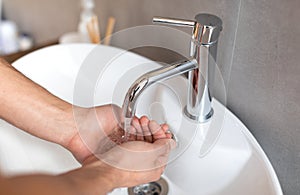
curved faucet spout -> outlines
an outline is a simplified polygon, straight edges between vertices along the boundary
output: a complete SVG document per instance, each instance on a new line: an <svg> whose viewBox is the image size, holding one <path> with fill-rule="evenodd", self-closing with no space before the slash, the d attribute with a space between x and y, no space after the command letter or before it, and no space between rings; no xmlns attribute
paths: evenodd
<svg viewBox="0 0 300 195"><path fill-rule="evenodd" d="M123 105L123 116L125 116L125 130L127 130L126 126L131 124L131 120L135 115L137 101L139 97L148 87L157 82L165 80L173 77L187 72L194 69L198 68L198 64L196 59L192 58L190 59L184 60L173 64L169 66L165 66L149 72L144 74L135 81L131 86L126 95ZM130 120L130 121L126 121L126 120Z"/></svg>

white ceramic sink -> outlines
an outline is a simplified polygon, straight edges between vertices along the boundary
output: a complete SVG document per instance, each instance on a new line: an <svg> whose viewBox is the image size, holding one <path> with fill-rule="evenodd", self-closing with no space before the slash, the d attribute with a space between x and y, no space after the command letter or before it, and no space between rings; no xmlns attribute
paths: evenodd
<svg viewBox="0 0 300 195"><path fill-rule="evenodd" d="M178 139L178 147L171 153L170 162L163 176L168 183L169 189L169 195L183 195L187 194L208 195L249 195L282 195L281 188L273 168L265 154L252 135L240 120L215 99L213 101L214 115L210 122L203 124L195 124L182 115L182 109L185 104L187 80L183 77L179 76L158 84L145 91L138 103L137 115L146 115L160 122L167 122ZM71 103L83 106L90 106L114 103L121 106L126 93L132 82L142 74L160 66L143 57L111 47L90 45L75 44L73 45L53 46L32 53L20 59L13 64L16 68L31 79L44 87L57 96ZM56 173L61 173L80 166L70 153L58 145L50 143L29 135L3 121L0 121L0 166L3 172L9 175L37 172ZM123 188L110 193L114 195L127 194L127 189ZM77 93L90 94L92 98L77 95ZM97 65L97 70L92 69Z"/></svg>

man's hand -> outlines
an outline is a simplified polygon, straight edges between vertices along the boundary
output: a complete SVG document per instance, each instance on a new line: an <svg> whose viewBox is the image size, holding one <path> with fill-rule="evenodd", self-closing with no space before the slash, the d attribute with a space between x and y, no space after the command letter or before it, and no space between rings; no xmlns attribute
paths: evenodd
<svg viewBox="0 0 300 195"><path fill-rule="evenodd" d="M100 107L86 109L86 108L73 107L74 117L74 123L76 123L76 128L73 129L73 134L69 134L70 138L64 146L72 152L72 153L79 162L83 162L88 157L93 154L101 154L118 145L128 141L144 141L152 143L159 139L166 138L171 138L171 136L168 132L168 125L164 124L160 125L144 116L139 119L135 117L133 119L131 128L129 132L125 133L122 127L123 125L121 108L115 105L105 105Z"/></svg>
<svg viewBox="0 0 300 195"><path fill-rule="evenodd" d="M144 116L140 118L142 119L134 118L132 124L131 129L126 139L123 138L124 130L119 127L117 118L113 119L114 123L104 123L99 126L105 127L105 134L109 135L101 140L107 140L105 141L100 141L99 146L93 148L95 149L94 154L89 156L82 161L83 167L82 169L87 171L87 178L95 178L95 180L89 181L83 181L79 179L75 179L79 184L84 185L79 188L85 188L88 186L93 186L93 182L99 183L98 179L101 179L103 183L111 189L119 187L128 187L157 180L162 174L167 163L169 153L175 146L175 142L171 139L171 135L167 131L169 127L166 125L158 125L155 121L151 121L146 117ZM108 105L103 107L98 107L97 114L110 113L110 116L115 115L113 110L116 109L120 111L120 109L114 106ZM78 174L77 170L67 174L73 179L76 178L71 174ZM105 118L100 119L96 122L101 122L106 121L109 116ZM75 141L78 143L82 142L82 139ZM92 153L90 151L84 154L87 155ZM99 178L99 175L106 175L103 177ZM88 124L92 124L90 120L88 120ZM96 143L95 141L91 141L92 143Z"/></svg>
<svg viewBox="0 0 300 195"><path fill-rule="evenodd" d="M69 135L69 139L65 140L66 141L63 145L70 151L79 162L82 162L88 157L95 153L99 146L105 144L109 144L108 139L109 135L115 134L121 138L122 131L120 131L119 120L116 116L121 114L121 109L114 105L107 105L94 108L87 108L73 107L73 117L74 124L73 133Z"/></svg>
<svg viewBox="0 0 300 195"><path fill-rule="evenodd" d="M175 145L172 139L161 139L151 143L136 141L126 142L114 148L102 155L103 159L100 160L94 156L91 156L85 160L82 167L64 174L55 176L41 174L29 175L7 178L5 178L0 175L0 194L4 194L17 195L21 194L26 195L37 195L41 194L48 195L56 194L77 195L86 194L105 195L115 188L124 187L129 187L152 181L158 180L164 169L170 149ZM127 166L130 170L122 168L117 168L107 163L107 160L113 161L117 163L119 167ZM127 150L128 152L123 152Z"/></svg>
<svg viewBox="0 0 300 195"><path fill-rule="evenodd" d="M105 170L108 172L104 174L109 181L112 188L129 187L149 182L158 180L163 172L168 159L169 152L175 146L175 142L170 139L160 139L153 143L150 143L138 141L133 141L125 143L115 147L104 154L96 157L92 156L85 160L82 167L91 167L100 166L102 171ZM100 157L100 160L97 159Z"/></svg>

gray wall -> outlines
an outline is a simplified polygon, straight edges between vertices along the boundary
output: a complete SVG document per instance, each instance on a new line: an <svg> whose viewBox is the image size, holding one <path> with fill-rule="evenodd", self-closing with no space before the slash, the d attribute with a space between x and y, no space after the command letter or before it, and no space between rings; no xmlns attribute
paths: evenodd
<svg viewBox="0 0 300 195"><path fill-rule="evenodd" d="M300 6L300 0L294 0L285 1L277 0L243 0L242 4L240 17L238 25L237 37L232 68L228 90L228 106L248 127L257 139L269 157L278 175L284 191L288 195L293 195L300 194L300 87L300 27L299 22L300 14L299 10Z"/></svg>
<svg viewBox="0 0 300 195"><path fill-rule="evenodd" d="M158 15L173 17L193 18L196 13L207 12L215 14L222 18L224 25L224 30L220 38L218 60L221 69L225 80L228 92L228 108L234 112L246 125L250 129L269 157L278 175L285 194L290 195L300 194L300 135L300 126L297 121L300 117L300 81L299 77L300 71L299 61L300 41L300 26L298 20L300 16L299 8L300 4L299 0L192 0L188 1L180 0L95 0L97 4L96 12L99 16L102 30L104 29L106 18L111 15L117 18L116 31L139 25L150 24L151 16ZM70 0L3 0L7 17L16 21L23 31L32 32L38 44L44 42L55 39L65 32L76 30L79 10L78 1Z"/></svg>

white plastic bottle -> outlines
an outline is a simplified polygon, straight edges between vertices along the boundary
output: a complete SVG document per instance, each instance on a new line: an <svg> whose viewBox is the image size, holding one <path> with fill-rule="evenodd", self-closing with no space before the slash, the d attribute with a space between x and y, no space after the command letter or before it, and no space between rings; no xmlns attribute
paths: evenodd
<svg viewBox="0 0 300 195"><path fill-rule="evenodd" d="M93 10L95 6L94 0L81 0L82 11L81 12L80 18L80 22L78 26L78 31L85 43L86 42L90 42L90 41L87 29L87 24L94 15L95 17Z"/></svg>
<svg viewBox="0 0 300 195"><path fill-rule="evenodd" d="M1 21L0 19L0 53L5 55L13 53L18 52L19 48L18 39L18 29L15 23L11 21Z"/></svg>

